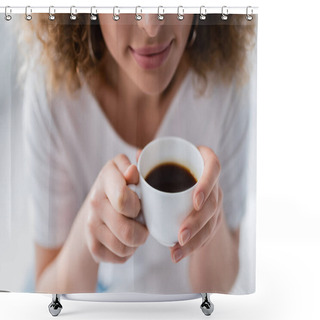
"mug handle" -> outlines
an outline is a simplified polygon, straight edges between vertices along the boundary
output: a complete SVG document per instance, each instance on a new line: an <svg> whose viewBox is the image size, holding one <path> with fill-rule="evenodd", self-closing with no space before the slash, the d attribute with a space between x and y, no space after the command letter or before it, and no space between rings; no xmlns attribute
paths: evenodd
<svg viewBox="0 0 320 320"><path fill-rule="evenodd" d="M133 184L129 184L128 187L137 194L139 199L141 200L141 190L140 181L138 185ZM146 225L144 216L143 214L143 210L141 209L139 214L134 220L144 225Z"/></svg>

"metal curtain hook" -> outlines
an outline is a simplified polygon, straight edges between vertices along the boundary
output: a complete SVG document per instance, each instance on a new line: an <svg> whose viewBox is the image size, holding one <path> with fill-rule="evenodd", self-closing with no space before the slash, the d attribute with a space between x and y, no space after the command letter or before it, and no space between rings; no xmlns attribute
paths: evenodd
<svg viewBox="0 0 320 320"><path fill-rule="evenodd" d="M97 19L97 11L95 6L94 6L92 7L91 8L90 14L90 18L92 21L96 21ZM95 13L92 11L95 10Z"/></svg>
<svg viewBox="0 0 320 320"><path fill-rule="evenodd" d="M9 14L12 13L12 8L11 10L10 6L6 6L5 9L5 19L6 21L10 21L12 18L13 17Z"/></svg>
<svg viewBox="0 0 320 320"><path fill-rule="evenodd" d="M223 6L221 12L221 19L225 21L228 19L228 10L227 6Z"/></svg>
<svg viewBox="0 0 320 320"><path fill-rule="evenodd" d="M158 9L158 19L159 21L163 21L164 19L164 10L163 6L159 6ZM162 11L162 13L160 13L160 8Z"/></svg>
<svg viewBox="0 0 320 320"><path fill-rule="evenodd" d="M205 6L201 6L200 9L200 20L204 20L206 19L207 11L206 7Z"/></svg>
<svg viewBox="0 0 320 320"><path fill-rule="evenodd" d="M49 20L51 21L55 20L55 16L54 13L55 15L55 10L54 6L50 6L49 9Z"/></svg>
<svg viewBox="0 0 320 320"><path fill-rule="evenodd" d="M32 14L31 16L32 10L30 6L27 6L25 9L25 19L28 21L32 20Z"/></svg>
<svg viewBox="0 0 320 320"><path fill-rule="evenodd" d="M135 9L135 18L138 22L139 21L142 19L142 15L140 14L142 14L142 10L141 6L137 6ZM138 11L139 9L140 13L138 15Z"/></svg>
<svg viewBox="0 0 320 320"><path fill-rule="evenodd" d="M183 6L179 6L177 10L177 18L180 22L181 21L184 19L184 10Z"/></svg>
<svg viewBox="0 0 320 320"><path fill-rule="evenodd" d="M75 21L77 18L77 10L75 6L71 6L70 9L70 20Z"/></svg>
<svg viewBox="0 0 320 320"><path fill-rule="evenodd" d="M246 20L248 21L252 21L253 18L252 13L253 15L253 10L251 6L248 6L246 9Z"/></svg>
<svg viewBox="0 0 320 320"><path fill-rule="evenodd" d="M115 6L113 9L113 19L114 21L118 21L120 18L119 14L120 12L120 11L118 7L119 6ZM117 14L116 12L117 9Z"/></svg>

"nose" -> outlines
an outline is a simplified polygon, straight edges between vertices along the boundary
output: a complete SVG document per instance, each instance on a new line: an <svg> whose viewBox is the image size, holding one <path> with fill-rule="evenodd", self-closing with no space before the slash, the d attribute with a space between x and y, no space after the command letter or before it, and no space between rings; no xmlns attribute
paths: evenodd
<svg viewBox="0 0 320 320"><path fill-rule="evenodd" d="M157 15L153 14L142 14L142 18L141 20L137 22L138 27L145 31L148 36L151 37L156 37L158 34L161 28L161 27L164 23L164 21L160 21L157 19Z"/></svg>

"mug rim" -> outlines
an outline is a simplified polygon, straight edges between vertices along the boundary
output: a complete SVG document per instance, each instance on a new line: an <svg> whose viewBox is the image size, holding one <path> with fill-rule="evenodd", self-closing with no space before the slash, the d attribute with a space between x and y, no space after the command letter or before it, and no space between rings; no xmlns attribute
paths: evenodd
<svg viewBox="0 0 320 320"><path fill-rule="evenodd" d="M197 186L200 179L203 173L204 165L204 161L199 150L198 149L194 144L187 140L179 137L171 136L166 136L164 137L160 137L153 140L146 145L143 149L139 157L137 166L139 174L139 179L140 179L149 187L153 190L163 195L169 196L180 195L189 192ZM178 140L188 144L199 154L202 161L202 171L200 177L194 185L187 189L182 191L176 192L168 192L159 190L150 185L145 179L141 173L140 169L141 159L143 154L146 150L148 148L153 144L158 142L160 140ZM178 161L177 164L179 164Z"/></svg>

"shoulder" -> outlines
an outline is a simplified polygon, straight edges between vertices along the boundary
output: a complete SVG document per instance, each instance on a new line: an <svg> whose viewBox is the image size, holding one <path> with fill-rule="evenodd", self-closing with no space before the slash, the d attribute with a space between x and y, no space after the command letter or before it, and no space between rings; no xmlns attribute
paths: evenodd
<svg viewBox="0 0 320 320"><path fill-rule="evenodd" d="M213 72L208 72L206 81L200 78L194 71L190 71L185 85L182 89L181 98L183 102L192 106L192 108L196 108L199 112L218 117L222 120L223 118L228 117L233 113L246 113L251 108L254 103L255 86L254 85L254 75L251 75L241 83L239 83L234 79L229 83L224 82Z"/></svg>
<svg viewBox="0 0 320 320"><path fill-rule="evenodd" d="M88 111L88 104L92 104L93 98L86 84L85 84L79 89L72 93L69 93L66 88L61 88L56 91L54 91L47 86L47 73L45 67L39 64L40 65L31 65L28 69L28 71L25 77L24 90L24 111L27 116L39 117L46 122L64 122L69 118L77 117L77 114Z"/></svg>
<svg viewBox="0 0 320 320"><path fill-rule="evenodd" d="M25 72L24 76L23 89L23 113L27 130L29 127L32 129L36 123L40 124L48 121L49 112L48 105L47 92L45 84L45 71L40 65L30 64Z"/></svg>

